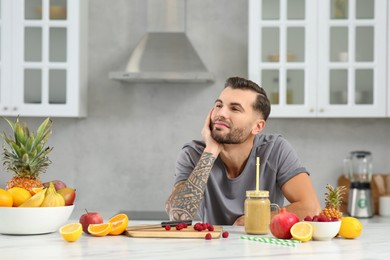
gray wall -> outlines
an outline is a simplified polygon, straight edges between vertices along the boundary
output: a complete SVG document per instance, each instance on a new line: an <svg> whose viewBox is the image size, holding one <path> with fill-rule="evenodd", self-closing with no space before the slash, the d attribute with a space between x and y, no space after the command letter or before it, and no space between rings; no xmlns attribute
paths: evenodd
<svg viewBox="0 0 390 260"><path fill-rule="evenodd" d="M122 83L108 79L109 71L116 70L125 64L132 50L146 30L146 0L90 0L89 15L89 78L88 117L84 119L54 118L53 134L48 144L55 147L50 157L53 162L48 171L41 176L44 181L60 179L77 189L77 212L86 208L92 211L117 211L124 210L147 211L162 211L172 186L175 159L182 144L192 139L199 139L204 118L224 84L225 78L236 75L247 77L248 0L205 0L201 1L187 0L187 33L208 69L216 75L216 83L203 85L179 84L136 84ZM390 173L390 119L269 119L265 132L283 134L292 144L311 173L313 181L322 202L325 184L330 183L334 185L342 170L341 161L350 150L365 149L373 152L375 172ZM35 129L42 118L23 118ZM1 172L0 186L4 187L11 174ZM8 130L1 121L1 130Z"/></svg>

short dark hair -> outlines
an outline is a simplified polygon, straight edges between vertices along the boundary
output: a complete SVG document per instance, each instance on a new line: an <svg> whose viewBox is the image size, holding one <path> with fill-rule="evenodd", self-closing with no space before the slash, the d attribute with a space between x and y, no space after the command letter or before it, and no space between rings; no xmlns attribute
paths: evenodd
<svg viewBox="0 0 390 260"><path fill-rule="evenodd" d="M265 121L266 120L267 120L269 116L271 109L271 107L270 102L264 89L252 81L239 77L231 77L226 80L225 84L225 88L230 87L233 89L251 90L257 93L258 93L255 103L253 105L254 110L260 112L263 116Z"/></svg>

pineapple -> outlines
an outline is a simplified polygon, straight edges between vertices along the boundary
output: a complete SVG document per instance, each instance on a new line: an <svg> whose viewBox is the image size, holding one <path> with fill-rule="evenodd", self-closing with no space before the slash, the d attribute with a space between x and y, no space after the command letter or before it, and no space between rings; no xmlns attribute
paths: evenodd
<svg viewBox="0 0 390 260"><path fill-rule="evenodd" d="M19 117L18 116L15 123L14 123L5 118L4 118L12 128L14 136L14 141L11 135L9 138L4 132L0 135L4 138L3 151L3 165L5 166L5 170L13 172L14 176L7 183L6 188L19 187L24 188L30 191L36 187L42 187L43 185L38 176L45 171L51 162L47 156L47 154L53 149L50 147L43 148L52 132L50 129L52 124L50 118L45 119L39 127L36 134L30 132L26 122L23 126L19 121Z"/></svg>
<svg viewBox="0 0 390 260"><path fill-rule="evenodd" d="M324 209L322 210L320 215L324 215L328 217L329 218L336 218L341 219L342 217L342 212L339 211L339 207L341 202L342 195L344 194L346 187L344 186L339 186L335 188L333 187L329 184L327 184L326 187L327 191L325 194L325 199L326 205Z"/></svg>

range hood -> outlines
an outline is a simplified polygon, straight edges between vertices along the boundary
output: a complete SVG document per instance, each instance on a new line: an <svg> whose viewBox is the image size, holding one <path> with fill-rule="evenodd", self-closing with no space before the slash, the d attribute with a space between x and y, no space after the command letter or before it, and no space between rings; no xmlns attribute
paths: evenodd
<svg viewBox="0 0 390 260"><path fill-rule="evenodd" d="M110 72L109 77L112 79L130 82L141 82L150 83L154 82L181 83L205 83L214 81L214 75L208 71L187 36L185 30L185 12L186 4L185 0L148 0L147 6L148 20L148 33L146 33L133 51L126 67L124 71L120 71Z"/></svg>

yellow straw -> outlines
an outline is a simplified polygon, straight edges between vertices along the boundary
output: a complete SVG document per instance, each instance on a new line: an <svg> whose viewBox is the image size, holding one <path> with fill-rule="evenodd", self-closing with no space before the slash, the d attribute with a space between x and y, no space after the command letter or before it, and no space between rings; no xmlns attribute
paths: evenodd
<svg viewBox="0 0 390 260"><path fill-rule="evenodd" d="M259 171L260 165L260 159L258 156L256 159L256 167L257 165L256 170L256 191L259 191L259 175L260 169Z"/></svg>

